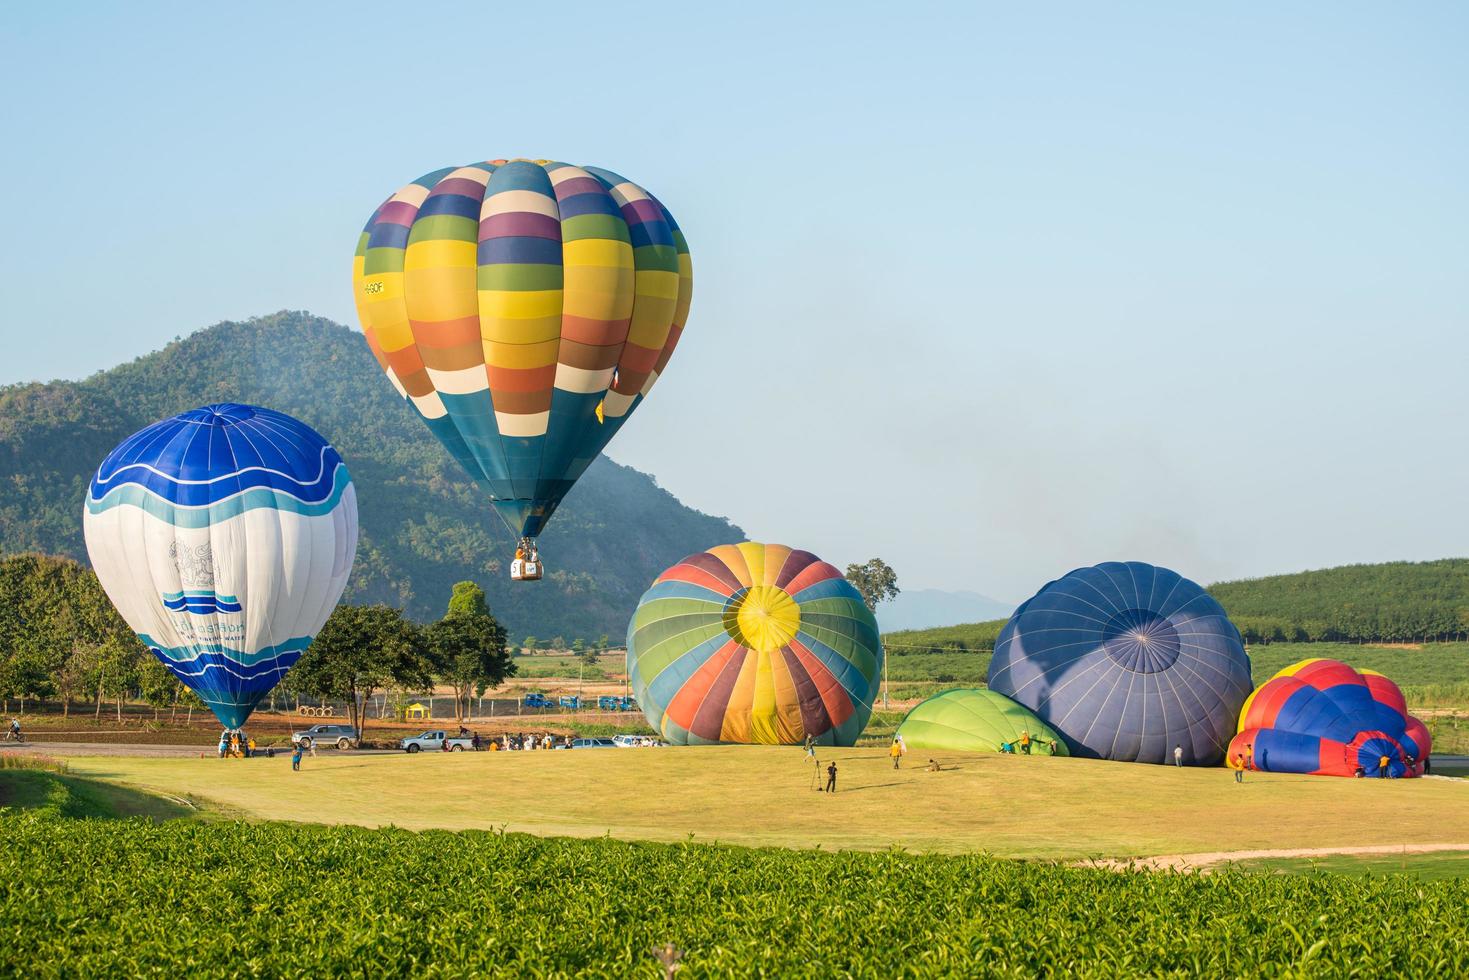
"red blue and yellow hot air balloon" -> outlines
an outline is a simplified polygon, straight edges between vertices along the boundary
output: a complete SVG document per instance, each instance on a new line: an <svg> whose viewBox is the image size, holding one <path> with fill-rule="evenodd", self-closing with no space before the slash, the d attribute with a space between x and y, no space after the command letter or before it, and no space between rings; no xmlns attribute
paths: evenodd
<svg viewBox="0 0 1469 980"><path fill-rule="evenodd" d="M391 382L430 430L483 488L527 555L565 494L621 427L663 372L683 331L691 301L692 275L688 245L669 211L645 189L610 171L544 160L493 160L434 171L405 186L377 208L361 234L354 263L354 295L367 342Z"/></svg>
<svg viewBox="0 0 1469 980"><path fill-rule="evenodd" d="M634 692L650 724L674 744L760 743L797 745L809 735L820 744L852 745L868 723L881 671L883 651L875 618L856 590L837 569L808 552L779 545L750 542L720 546L686 558L664 572L641 599L629 627L627 665Z"/></svg>
<svg viewBox="0 0 1469 980"><path fill-rule="evenodd" d="M1283 669L1252 693L1244 706L1237 733L1228 749L1228 764L1264 771L1347 776L1421 776L1432 745L1426 726L1407 712L1404 696L1396 684L1382 674L1329 659L1307 659Z"/></svg>

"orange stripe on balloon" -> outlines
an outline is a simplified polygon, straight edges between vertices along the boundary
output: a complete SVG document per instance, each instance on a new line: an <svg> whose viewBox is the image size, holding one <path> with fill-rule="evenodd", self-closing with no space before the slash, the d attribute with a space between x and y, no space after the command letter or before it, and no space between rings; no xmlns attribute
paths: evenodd
<svg viewBox="0 0 1469 980"><path fill-rule="evenodd" d="M704 662L678 690L665 711L665 715L685 730L692 731L695 719L715 682L732 658L742 653L740 646L731 639Z"/></svg>
<svg viewBox="0 0 1469 980"><path fill-rule="evenodd" d="M541 393L548 390L554 382L556 367L555 363L542 367L526 369L516 369L488 366L489 385L493 392Z"/></svg>

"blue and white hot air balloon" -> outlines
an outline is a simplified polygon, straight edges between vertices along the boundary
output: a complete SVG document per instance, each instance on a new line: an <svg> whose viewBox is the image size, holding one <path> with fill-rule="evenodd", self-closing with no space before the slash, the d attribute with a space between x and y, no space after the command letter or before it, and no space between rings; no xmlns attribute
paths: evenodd
<svg viewBox="0 0 1469 980"><path fill-rule="evenodd" d="M988 674L988 688L1023 704L1065 737L1073 756L1159 764L1172 763L1177 748L1185 765L1216 765L1222 761L1243 705L1252 688L1250 662L1237 631L1218 602L1200 586L1173 571L1140 562L1110 562L1073 571L1048 585L1017 609L997 639Z"/></svg>
<svg viewBox="0 0 1469 980"><path fill-rule="evenodd" d="M88 553L105 592L142 642L231 729L239 729L256 706L307 648L340 599L353 563L358 533L355 491L348 470L336 450L310 427L285 414L240 403L205 406L150 425L126 439L105 458L91 483L82 521Z"/></svg>

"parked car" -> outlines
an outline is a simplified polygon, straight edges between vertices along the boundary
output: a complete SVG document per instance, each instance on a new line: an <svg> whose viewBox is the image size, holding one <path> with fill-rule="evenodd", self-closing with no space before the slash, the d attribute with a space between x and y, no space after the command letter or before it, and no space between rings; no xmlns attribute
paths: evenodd
<svg viewBox="0 0 1469 980"><path fill-rule="evenodd" d="M523 700L523 706L533 708L549 708L556 707L556 703L544 694L532 692L526 695Z"/></svg>
<svg viewBox="0 0 1469 980"><path fill-rule="evenodd" d="M422 751L444 751L446 742L450 751L464 751L473 749L473 739L468 737L448 737L444 730L434 730L424 732L416 736L403 738L399 746L408 753L416 753Z"/></svg>
<svg viewBox="0 0 1469 980"><path fill-rule="evenodd" d="M662 744L660 739L654 736L630 733L620 733L612 737L612 742L618 747L654 747Z"/></svg>
<svg viewBox="0 0 1469 980"><path fill-rule="evenodd" d="M635 699L631 697L611 696L601 696L598 700L599 710L610 711L631 711L637 708Z"/></svg>
<svg viewBox="0 0 1469 980"><path fill-rule="evenodd" d="M574 710L579 710L580 706L580 700L579 696L563 696L559 698L559 706L563 708L568 708Z"/></svg>
<svg viewBox="0 0 1469 980"><path fill-rule="evenodd" d="M318 724L303 731L291 733L292 744L298 744L304 749L309 749L314 745L325 745L334 744L340 750L357 747L359 740L358 733L349 725L335 724Z"/></svg>
<svg viewBox="0 0 1469 980"><path fill-rule="evenodd" d="M616 747L615 741L611 738L601 737L589 738L578 738L572 741L572 748L593 748Z"/></svg>

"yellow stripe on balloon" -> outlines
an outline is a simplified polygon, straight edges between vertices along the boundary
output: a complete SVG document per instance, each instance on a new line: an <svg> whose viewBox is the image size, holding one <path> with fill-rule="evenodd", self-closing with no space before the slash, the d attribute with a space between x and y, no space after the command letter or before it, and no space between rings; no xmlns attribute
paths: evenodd
<svg viewBox="0 0 1469 980"><path fill-rule="evenodd" d="M590 238L563 242L563 266L583 266L633 269L633 252L630 244L612 239Z"/></svg>
<svg viewBox="0 0 1469 980"><path fill-rule="evenodd" d="M751 707L754 700L756 667L754 654L746 653L728 703L722 725L720 741L751 742Z"/></svg>
<svg viewBox="0 0 1469 980"><path fill-rule="evenodd" d="M476 315L478 305L476 248L473 242L446 240L432 240L409 245L405 252L404 275L405 298L410 319L427 322L442 322Z"/></svg>
<svg viewBox="0 0 1469 980"><path fill-rule="evenodd" d="M414 344L403 291L403 273L390 272L365 277L360 292L362 296L359 314L366 329L370 329L379 345L385 352L396 352ZM382 287L369 294L368 289L374 282Z"/></svg>
<svg viewBox="0 0 1469 980"><path fill-rule="evenodd" d="M769 652L771 661L775 692L776 716L776 735L775 744L790 744L800 741L804 733L801 716L798 691L786 660L778 649Z"/></svg>
<svg viewBox="0 0 1469 980"><path fill-rule="evenodd" d="M562 312L563 290L483 290L478 295L478 307L482 316L489 319L528 320L556 317L558 321L557 328L559 333L559 318Z"/></svg>
<svg viewBox="0 0 1469 980"><path fill-rule="evenodd" d="M758 744L780 744L777 720L777 694L771 652L755 653L754 658L757 664L751 712L751 739Z"/></svg>
<svg viewBox="0 0 1469 980"><path fill-rule="evenodd" d="M792 551L790 547L777 544L765 545L764 568L764 574L759 583L768 586L775 586L777 580L784 565Z"/></svg>
<svg viewBox="0 0 1469 980"><path fill-rule="evenodd" d="M742 580L742 584L750 587L764 583L765 579L766 548L762 544L746 541L735 546L743 557L748 576L747 580Z"/></svg>

